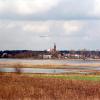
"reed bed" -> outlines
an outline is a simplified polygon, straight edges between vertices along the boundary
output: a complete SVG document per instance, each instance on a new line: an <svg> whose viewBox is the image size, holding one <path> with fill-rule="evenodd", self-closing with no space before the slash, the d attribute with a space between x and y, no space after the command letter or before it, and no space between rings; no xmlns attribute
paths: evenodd
<svg viewBox="0 0 100 100"><path fill-rule="evenodd" d="M58 79L52 78L40 78L24 76L17 74L0 74L0 100L100 100L100 82L87 81L73 80Z"/></svg>

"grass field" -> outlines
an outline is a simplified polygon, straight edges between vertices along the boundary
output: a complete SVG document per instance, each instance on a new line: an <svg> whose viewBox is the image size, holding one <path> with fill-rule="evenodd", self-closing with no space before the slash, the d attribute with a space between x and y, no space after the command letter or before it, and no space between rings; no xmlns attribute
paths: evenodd
<svg viewBox="0 0 100 100"><path fill-rule="evenodd" d="M58 75L60 74L56 75L44 74L26 74L29 76L39 78L54 78L59 79L72 80L81 80L94 81L100 81L100 75L88 75L74 74L68 74L70 75L66 74L64 75L62 74Z"/></svg>
<svg viewBox="0 0 100 100"><path fill-rule="evenodd" d="M72 76L74 75L41 75L33 74L35 75L29 74L31 75L23 74L17 74L3 73L1 74L0 75L0 100L100 100L100 82L98 76L87 76L83 75L83 76L78 75ZM93 80L93 81L89 81L88 78L91 80ZM95 79L97 81L94 81Z"/></svg>

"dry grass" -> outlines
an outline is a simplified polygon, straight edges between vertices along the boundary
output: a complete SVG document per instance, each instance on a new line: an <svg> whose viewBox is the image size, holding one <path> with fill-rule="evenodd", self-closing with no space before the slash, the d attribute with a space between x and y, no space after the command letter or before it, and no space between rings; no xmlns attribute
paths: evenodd
<svg viewBox="0 0 100 100"><path fill-rule="evenodd" d="M31 63L23 63L9 62L0 62L0 68L4 67L8 68L6 67L10 68L8 67L12 68L10 67L14 68L18 67L19 68L65 68L65 66L70 66L66 64L67 65L61 64L35 64L35 65Z"/></svg>
<svg viewBox="0 0 100 100"><path fill-rule="evenodd" d="M85 81L67 80L62 79L44 78L34 78L26 76L22 76L17 74L0 74L0 100L100 100L100 83L98 82Z"/></svg>
<svg viewBox="0 0 100 100"><path fill-rule="evenodd" d="M0 68L4 67L8 68L6 67L10 68L8 67L13 67L14 68L15 67L24 68L22 67L27 68L65 68L69 67L67 68L72 67L85 67L83 66L88 67L96 67L100 66L100 63L96 63L95 65L95 63L91 64L35 64L35 65L31 63L23 63L9 62L0 62Z"/></svg>

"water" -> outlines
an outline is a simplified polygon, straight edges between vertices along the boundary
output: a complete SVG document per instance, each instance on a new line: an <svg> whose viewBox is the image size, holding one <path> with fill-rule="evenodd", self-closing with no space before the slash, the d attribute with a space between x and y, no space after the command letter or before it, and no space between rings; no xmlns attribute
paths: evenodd
<svg viewBox="0 0 100 100"><path fill-rule="evenodd" d="M61 60L40 60L26 59L0 59L0 62L10 62L23 63L31 63L35 65L36 64L100 64L100 60L84 60L86 61L82 60L65 60L67 59Z"/></svg>
<svg viewBox="0 0 100 100"><path fill-rule="evenodd" d="M16 68L0 68L0 72L18 72L18 70L22 73L43 73L48 74L53 73L51 74L55 74L59 73L57 74L65 73L91 73L89 71L91 70L100 71L100 68L96 67L89 68L85 67L81 67L83 68L74 68L60 69L45 69L41 68L43 69L39 68L18 68L16 71ZM88 72L85 71L88 70ZM81 72L81 71L82 71L83 72Z"/></svg>
<svg viewBox="0 0 100 100"><path fill-rule="evenodd" d="M43 64L97 64L95 63L100 64L100 60L85 60L87 61L81 60L40 60L26 59L0 59L0 63L1 62L4 62L5 65L2 65L2 63L1 64L1 66L6 66L5 67L6 68L0 68L0 72L16 72L16 69L14 68L7 68L6 69L7 66L7 62L11 62L12 64L12 62L17 63L30 63L34 65ZM93 66L87 67L83 66L79 67L81 66L73 66L75 67L71 66L67 66L67 68L65 65L65 69L47 69L33 68L19 68L22 73L89 73L89 71L93 70L96 71L100 71L100 66L96 67L91 67ZM87 71L88 69L88 72Z"/></svg>
<svg viewBox="0 0 100 100"><path fill-rule="evenodd" d="M20 72L23 73L49 73L47 74L52 73L67 73L65 72L69 73L67 72L71 73L69 72L74 72L76 71L72 71L64 69L47 69L33 68L19 68ZM17 72L15 68L0 68L0 72Z"/></svg>

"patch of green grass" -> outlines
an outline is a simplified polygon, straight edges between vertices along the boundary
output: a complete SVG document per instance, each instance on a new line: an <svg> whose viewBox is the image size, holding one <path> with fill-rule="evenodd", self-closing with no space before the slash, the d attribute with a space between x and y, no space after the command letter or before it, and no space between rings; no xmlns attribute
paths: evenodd
<svg viewBox="0 0 100 100"><path fill-rule="evenodd" d="M85 76L81 75L74 75L76 76L72 75L33 75L34 77L45 78L56 78L61 79L74 80L82 80L95 81L100 81L100 76L98 75L99 76L95 75L91 76L92 75L88 76L83 75Z"/></svg>

